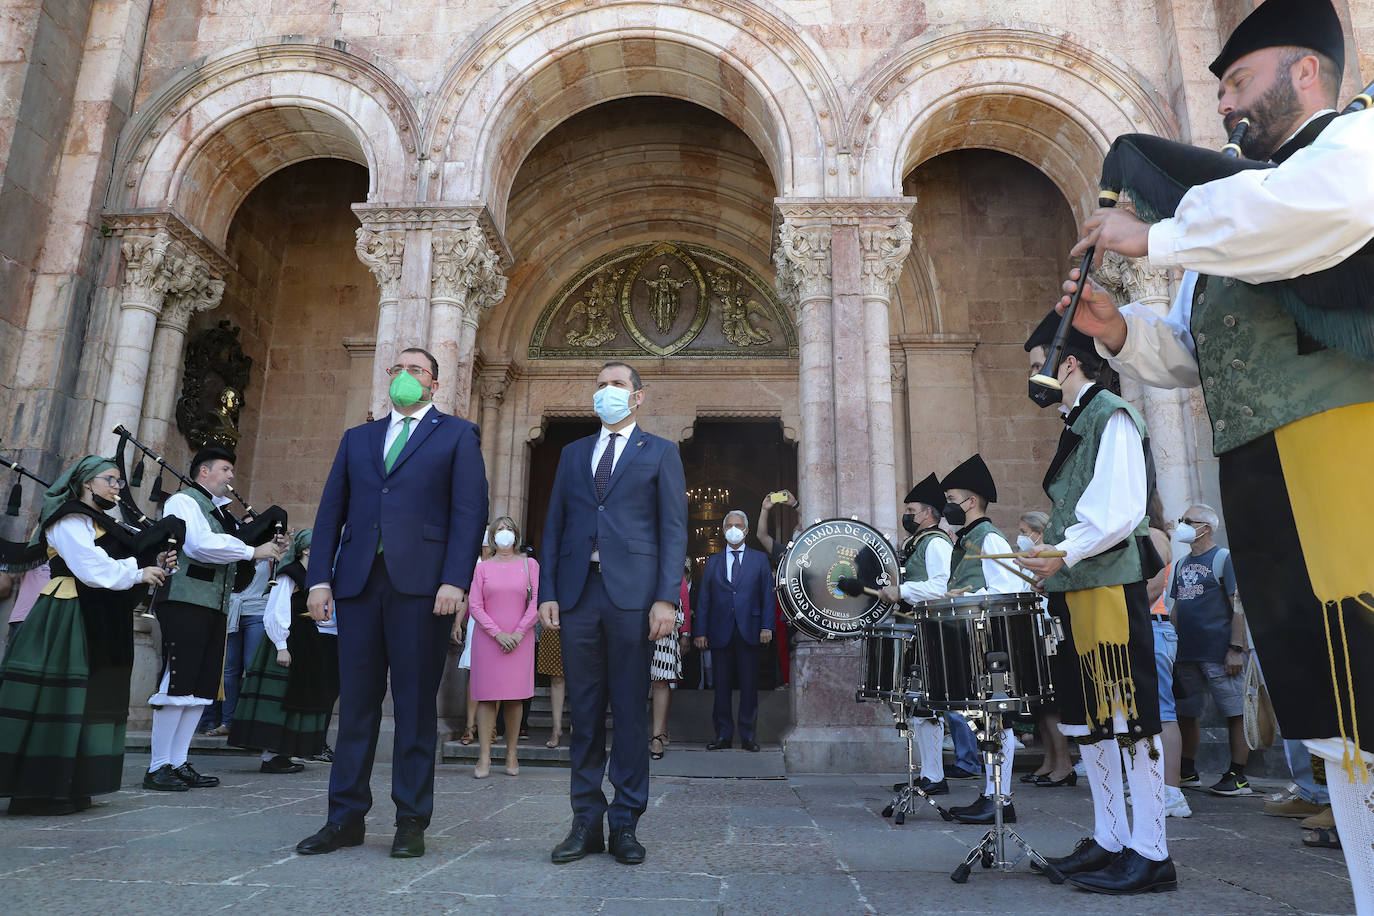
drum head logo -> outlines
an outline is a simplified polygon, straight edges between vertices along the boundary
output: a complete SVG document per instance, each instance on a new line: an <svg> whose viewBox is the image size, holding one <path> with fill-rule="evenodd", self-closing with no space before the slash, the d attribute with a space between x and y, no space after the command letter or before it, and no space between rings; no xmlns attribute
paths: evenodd
<svg viewBox="0 0 1374 916"><path fill-rule="evenodd" d="M891 545L879 531L864 523L850 520L828 520L816 524L801 533L790 545L778 572L778 590L789 619L801 631L816 638L854 638L888 613L890 605L867 593L849 596L840 587L840 579L855 579L865 588L878 590L896 581L896 555Z"/></svg>

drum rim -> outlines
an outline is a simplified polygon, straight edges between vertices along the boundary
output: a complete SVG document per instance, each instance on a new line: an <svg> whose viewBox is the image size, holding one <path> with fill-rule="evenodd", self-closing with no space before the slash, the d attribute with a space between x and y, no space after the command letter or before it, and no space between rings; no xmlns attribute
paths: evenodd
<svg viewBox="0 0 1374 916"><path fill-rule="evenodd" d="M795 537L789 540L774 573L775 594L779 600L786 618L797 630L818 640L836 640L849 641L863 638L863 632L871 623L849 632L834 632L822 628L795 608L787 583L788 561L799 539ZM802 536L813 529L828 524L842 524L862 527L876 536L889 556L879 558L885 561L891 559L891 566L884 562L884 571L896 580L900 577L897 549L888 536L876 526L853 517L832 517L815 520L801 531ZM897 603L879 603L874 608L882 607L883 612L873 623L890 616Z"/></svg>
<svg viewBox="0 0 1374 916"><path fill-rule="evenodd" d="M933 599L916 603L913 608L918 620L945 619L967 619L985 616L1033 616L1044 611L1038 594L1031 592L993 593L981 595Z"/></svg>

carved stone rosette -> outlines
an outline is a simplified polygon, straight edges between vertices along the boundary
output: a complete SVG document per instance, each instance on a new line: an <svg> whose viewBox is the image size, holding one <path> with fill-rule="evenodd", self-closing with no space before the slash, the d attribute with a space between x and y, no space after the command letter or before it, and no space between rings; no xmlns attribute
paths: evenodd
<svg viewBox="0 0 1374 916"><path fill-rule="evenodd" d="M890 299L912 245L913 229L910 220L902 218L893 225L880 226L860 225L859 236L862 258L862 282L864 298Z"/></svg>
<svg viewBox="0 0 1374 916"><path fill-rule="evenodd" d="M397 230L373 231L366 228L358 228L356 235L355 251L362 262L372 271L381 291L380 302L397 301L400 297L400 287L405 245L405 232Z"/></svg>

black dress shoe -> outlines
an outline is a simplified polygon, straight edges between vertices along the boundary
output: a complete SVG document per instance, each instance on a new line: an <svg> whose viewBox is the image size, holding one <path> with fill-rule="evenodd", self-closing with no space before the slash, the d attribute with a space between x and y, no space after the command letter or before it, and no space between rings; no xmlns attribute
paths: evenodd
<svg viewBox="0 0 1374 916"><path fill-rule="evenodd" d="M585 825L575 823L566 838L552 850L551 861L555 864L564 864L578 860L590 854L606 851L603 834L599 823L595 828Z"/></svg>
<svg viewBox="0 0 1374 916"><path fill-rule="evenodd" d="M1076 771L1071 770L1065 777L1057 780L1050 779L1048 775L1037 777L1033 784L1039 787L1072 787L1076 786L1078 779L1078 775Z"/></svg>
<svg viewBox="0 0 1374 916"><path fill-rule="evenodd" d="M957 765L952 765L945 768L945 774L947 779L970 779L983 778L983 773L968 771Z"/></svg>
<svg viewBox="0 0 1374 916"><path fill-rule="evenodd" d="M751 752L758 752L761 750L761 746L755 741L748 741L742 740L741 747L745 750Z"/></svg>
<svg viewBox="0 0 1374 916"><path fill-rule="evenodd" d="M1171 858L1160 861L1149 860L1128 847L1115 857L1111 864L1099 871L1085 872L1070 876L1068 882L1081 889L1108 895L1130 895L1158 891L1172 891L1177 889L1176 871Z"/></svg>
<svg viewBox="0 0 1374 916"><path fill-rule="evenodd" d="M269 760L261 762L260 772L270 774L288 774L300 772L304 769L304 765L294 761L290 757L283 755L277 755Z"/></svg>
<svg viewBox="0 0 1374 916"><path fill-rule="evenodd" d="M218 777L201 775L187 762L171 771L189 787L196 788L215 787L221 785Z"/></svg>
<svg viewBox="0 0 1374 916"><path fill-rule="evenodd" d="M142 784L145 789L161 791L183 792L189 790L190 786L180 778L169 764L164 764L155 771L146 773Z"/></svg>
<svg viewBox="0 0 1374 916"><path fill-rule="evenodd" d="M976 825L992 825L995 821L995 811L993 798L986 796L980 796L977 801L967 806L952 808L948 809L950 815L956 820L962 823ZM1010 803L1005 803L1002 808L1002 818L1004 823L1016 823L1016 817L1014 806Z"/></svg>
<svg viewBox="0 0 1374 916"><path fill-rule="evenodd" d="M932 782L923 776L918 784L919 788L927 795L933 796L938 795L945 795L949 793L949 787L947 781L943 779L938 782Z"/></svg>
<svg viewBox="0 0 1374 916"><path fill-rule="evenodd" d="M609 850L618 863L630 865L642 864L645 860L646 852L644 847L636 838L633 828L613 828L610 832L610 839Z"/></svg>
<svg viewBox="0 0 1374 916"><path fill-rule="evenodd" d="M302 855L310 855L330 853L342 847L363 845L365 834L365 824L360 821L349 825L342 825L330 822L314 834L298 843L295 851Z"/></svg>
<svg viewBox="0 0 1374 916"><path fill-rule="evenodd" d="M731 739L727 739L717 738L706 745L707 750L712 750L728 749L732 747L732 743Z"/></svg>
<svg viewBox="0 0 1374 916"><path fill-rule="evenodd" d="M390 854L394 858L417 858L423 856L425 852L424 833L425 827L420 818L412 816L404 816L397 819L397 825Z"/></svg>
<svg viewBox="0 0 1374 916"><path fill-rule="evenodd" d="M1098 871L1107 867L1120 855L1120 851L1116 852L1109 851L1097 844L1093 837L1083 837L1069 855L1061 857L1046 857L1046 861L1065 876ZM1033 860L1030 867L1033 871L1041 872L1042 868Z"/></svg>

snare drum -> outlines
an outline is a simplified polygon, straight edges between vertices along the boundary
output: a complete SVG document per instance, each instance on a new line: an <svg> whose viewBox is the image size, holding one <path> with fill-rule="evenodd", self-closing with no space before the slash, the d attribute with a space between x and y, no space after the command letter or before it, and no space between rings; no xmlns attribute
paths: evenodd
<svg viewBox="0 0 1374 916"><path fill-rule="evenodd" d="M852 578L869 589L878 590L898 580L896 552L881 531L855 519L831 519L817 522L800 533L788 546L776 571L775 589L787 619L799 632L816 639L853 639L861 637L865 630L889 614L891 605L870 594L849 595L838 586L841 579Z"/></svg>
<svg viewBox="0 0 1374 916"><path fill-rule="evenodd" d="M908 687L912 669L917 664L918 638L917 626L909 623L894 623L870 628L864 632L865 667L863 680L856 694L857 700L875 699L893 703L913 704L918 698L909 692Z"/></svg>
<svg viewBox="0 0 1374 916"><path fill-rule="evenodd" d="M1026 713L1053 694L1046 641L1051 635L1049 618L1043 610L1038 596L1028 593L967 596L923 602L917 606L920 665L914 669L907 688L924 695L926 706L939 711ZM991 653L1006 653L1006 672L994 671L988 660Z"/></svg>

